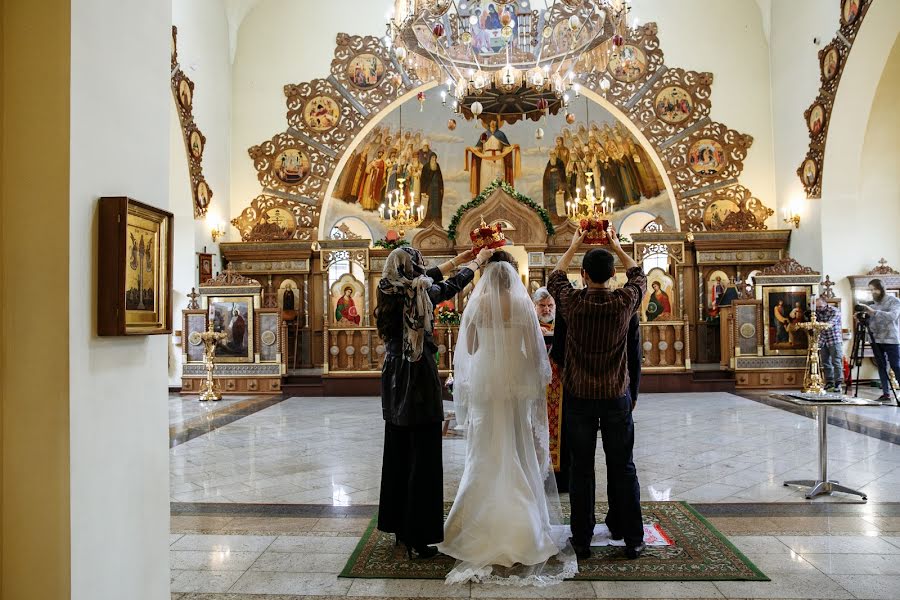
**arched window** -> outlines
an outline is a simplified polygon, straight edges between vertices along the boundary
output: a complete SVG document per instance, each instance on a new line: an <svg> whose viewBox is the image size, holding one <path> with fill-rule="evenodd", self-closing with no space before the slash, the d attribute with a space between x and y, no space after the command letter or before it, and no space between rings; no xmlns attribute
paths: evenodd
<svg viewBox="0 0 900 600"><path fill-rule="evenodd" d="M654 215L650 213L642 211L638 211L630 214L623 220L619 228L619 233L632 239L635 233L641 232L646 225L655 219Z"/></svg>
<svg viewBox="0 0 900 600"><path fill-rule="evenodd" d="M372 240L371 230L363 221L355 217L345 217L336 222L330 231L329 238L336 240ZM364 273L362 267L357 263L350 261L349 254L347 259L342 258L334 261L329 267L329 282L337 281L343 275L349 273L360 280L364 280Z"/></svg>

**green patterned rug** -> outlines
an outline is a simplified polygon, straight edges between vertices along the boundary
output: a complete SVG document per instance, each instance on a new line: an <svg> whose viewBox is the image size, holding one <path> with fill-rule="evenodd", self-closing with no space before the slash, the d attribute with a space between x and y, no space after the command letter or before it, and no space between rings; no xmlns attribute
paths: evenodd
<svg viewBox="0 0 900 600"><path fill-rule="evenodd" d="M675 543L671 546L648 548L638 560L626 560L621 547L593 547L590 560L579 561L579 572L575 580L666 581L770 581L765 575L686 502L644 502L642 508L645 522L658 524L668 537ZM408 560L404 549L395 547L393 535L376 530L377 514L371 522L340 576L351 578L418 579L443 579L453 566L455 559L442 555L430 560ZM604 515L608 509L606 503L597 503L596 515ZM444 511L450 510L448 502Z"/></svg>

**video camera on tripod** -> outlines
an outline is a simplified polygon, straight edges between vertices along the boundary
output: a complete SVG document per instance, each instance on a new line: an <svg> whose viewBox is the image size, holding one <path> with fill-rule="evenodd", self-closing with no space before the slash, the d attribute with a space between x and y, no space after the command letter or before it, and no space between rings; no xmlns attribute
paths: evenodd
<svg viewBox="0 0 900 600"><path fill-rule="evenodd" d="M859 382L861 367L868 348L874 348L875 338L870 326L870 320L871 314L868 309L873 303L858 303L853 306L855 322L850 362L851 367L856 369L854 380L855 385L854 396L859 397ZM873 352L872 357L877 367L882 368L879 363L883 360L878 354ZM896 401L896 391L894 393Z"/></svg>

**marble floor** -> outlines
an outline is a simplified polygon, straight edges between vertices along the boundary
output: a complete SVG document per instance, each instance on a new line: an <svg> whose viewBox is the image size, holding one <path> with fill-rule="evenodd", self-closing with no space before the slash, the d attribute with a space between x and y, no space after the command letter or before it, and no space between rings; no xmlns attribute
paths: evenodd
<svg viewBox="0 0 900 600"><path fill-rule="evenodd" d="M378 496L383 429L378 398L296 398L260 401L192 436L184 436L170 449L172 510L170 552L173 600L284 600L315 597L632 598L900 598L900 439L850 422L829 428L829 459L832 477L869 493L869 503L841 494L807 501L801 489L783 487L782 480L814 476L817 464L815 420L774 405L725 393L682 395L643 395L636 411L636 459L644 499L688 500L773 580L769 582L568 582L545 589L522 589L482 585L446 586L441 581L344 579L337 577L375 512ZM444 439L445 498L453 498L462 470L465 440L457 436ZM899 408L883 407L876 420L891 428L900 422ZM603 477L602 451L598 456L598 477Z"/></svg>
<svg viewBox="0 0 900 600"><path fill-rule="evenodd" d="M172 502L215 502L355 505L377 503L382 449L383 426L378 398L290 398L180 444L170 450ZM677 395L648 394L642 397L634 414L636 434L635 455L644 498L654 500L685 500L691 502L807 502L802 489L783 487L783 480L812 478L817 470L817 439L814 419L726 393ZM900 445L834 426L829 429L829 475L845 484L866 491L873 502L900 501ZM453 498L463 469L465 439L454 437L444 439L444 469L445 497ZM853 496L822 497L815 502L854 501ZM885 406L869 409L899 416L898 408ZM600 479L605 476L602 452L598 452L597 469Z"/></svg>

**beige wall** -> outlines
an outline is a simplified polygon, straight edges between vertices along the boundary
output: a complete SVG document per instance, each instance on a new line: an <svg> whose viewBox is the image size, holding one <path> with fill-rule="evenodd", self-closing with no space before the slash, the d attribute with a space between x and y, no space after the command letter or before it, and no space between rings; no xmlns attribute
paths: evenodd
<svg viewBox="0 0 900 600"><path fill-rule="evenodd" d="M69 223L69 105L70 17L68 1L27 2L4 0L0 5L2 36L2 91L0 105L2 129L0 187L0 354L0 470L2 477L0 504L0 596L5 600L60 600L70 597L69 361L68 265Z"/></svg>
<svg viewBox="0 0 900 600"><path fill-rule="evenodd" d="M169 209L169 124L171 106L170 75L171 2L136 0L73 0L71 31L71 155L68 248L56 254L56 260L67 260L70 286L67 312L69 316L69 439L71 478L71 599L76 600L157 600L169 597L168 534L169 508L167 373L167 335L101 339L95 335L97 264L97 197L122 194L163 209Z"/></svg>

